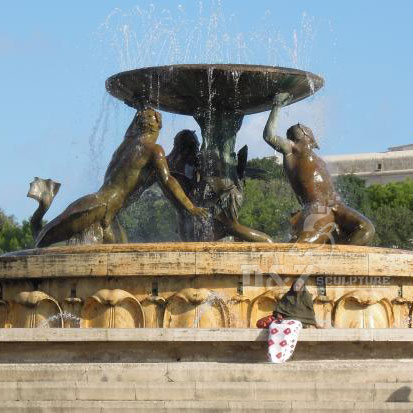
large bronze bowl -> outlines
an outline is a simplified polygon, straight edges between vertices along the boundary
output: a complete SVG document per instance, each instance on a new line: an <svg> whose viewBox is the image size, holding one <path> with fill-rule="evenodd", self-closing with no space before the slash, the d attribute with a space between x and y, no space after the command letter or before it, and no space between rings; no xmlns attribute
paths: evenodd
<svg viewBox="0 0 413 413"><path fill-rule="evenodd" d="M143 68L119 73L107 79L106 88L110 94L132 106L137 107L141 104L146 104L164 111L180 114L191 115L210 109L223 110L245 114L251 114L269 110L272 105L274 94L282 92L288 92L294 96L290 104L303 99L313 94L323 86L324 81L321 77L311 73L295 69L278 67L253 65L213 64L186 64Z"/></svg>

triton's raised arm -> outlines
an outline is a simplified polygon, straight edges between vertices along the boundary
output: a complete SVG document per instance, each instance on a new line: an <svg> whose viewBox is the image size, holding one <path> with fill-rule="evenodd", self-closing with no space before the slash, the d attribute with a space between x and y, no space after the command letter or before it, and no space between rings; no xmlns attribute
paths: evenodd
<svg viewBox="0 0 413 413"><path fill-rule="evenodd" d="M293 143L289 140L276 135L277 123L277 119L280 108L287 104L291 99L291 95L287 93L280 93L275 96L274 101L274 105L272 109L263 132L263 137L266 142L277 151L282 153L287 154L292 152L292 147Z"/></svg>

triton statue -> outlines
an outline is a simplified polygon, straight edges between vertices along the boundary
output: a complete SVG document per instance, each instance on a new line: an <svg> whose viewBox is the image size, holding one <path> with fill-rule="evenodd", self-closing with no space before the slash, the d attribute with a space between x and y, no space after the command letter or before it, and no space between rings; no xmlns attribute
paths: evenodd
<svg viewBox="0 0 413 413"><path fill-rule="evenodd" d="M177 133L174 139L174 143L172 151L168 154L167 158L171 173L177 180L189 198L194 202L196 186L200 179L199 164L199 148L200 144L195 131L185 129ZM182 241L196 241L195 235L197 221L188 213L177 205L175 205L178 215L178 225L179 235Z"/></svg>
<svg viewBox="0 0 413 413"><path fill-rule="evenodd" d="M235 146L236 136L242 124L244 115L232 110L201 111L193 115L200 127L203 138L203 144L200 151L200 160L201 180L197 186L196 195L197 203L210 209L212 217L209 222L212 236L206 231L203 235L205 240L217 240L230 235L241 241L256 242L273 242L271 238L266 234L243 225L238 220L238 211L242 204L243 198L243 173L245 169L247 154L246 146L235 154Z"/></svg>
<svg viewBox="0 0 413 413"><path fill-rule="evenodd" d="M199 142L195 132L190 130L185 129L177 133L174 139L173 149L166 157L170 173L176 180L192 203L194 201L194 192L196 183L199 179L198 164L199 166ZM199 221L205 221L198 219L186 209L181 207L182 205L175 197L165 192L166 196L176 209L179 221L178 225L179 235L182 241L196 241L193 236L195 229L195 223ZM127 207L137 202L145 190L148 189L157 182L157 175L154 169L149 175L144 184L136 189L131 195L125 203L124 207Z"/></svg>
<svg viewBox="0 0 413 413"><path fill-rule="evenodd" d="M117 214L126 203L133 193L148 187L148 179L155 174L165 193L191 214L198 217L207 217L207 210L194 206L181 187L176 179L170 174L168 164L162 147L156 143L162 125L161 114L149 108L137 112L125 135L123 142L115 152L107 169L102 187L95 193L82 197L67 207L65 211L50 222L41 230L36 240L36 247L44 247L57 242L68 240L86 231L92 231L93 235L97 242L112 243L118 241L123 236L115 234L121 230L114 220Z"/></svg>
<svg viewBox="0 0 413 413"><path fill-rule="evenodd" d="M194 131L184 130L175 135L173 149L167 157L171 172L179 182L191 200L207 200L206 206L212 210L212 229L214 240L218 240L230 235L234 236L237 240L250 241L273 242L268 235L240 224L238 220L238 210L241 205L243 197L243 179L248 168L246 168L248 149L246 145L234 156L235 163L234 168L233 180L214 177L202 177L202 155L199 149L200 144ZM181 208L177 208L179 219L179 231L182 241L197 241L200 237L209 235L208 230L202 222L196 221ZM203 235L198 232L205 232ZM204 178L204 183L200 180Z"/></svg>
<svg viewBox="0 0 413 413"><path fill-rule="evenodd" d="M130 106L140 105L144 102L149 105L172 113L192 116L201 128L202 143L199 149L199 179L194 188L195 204L209 209L210 213L207 219L193 221L195 229L193 239L197 241L214 241L232 236L237 240L253 242L273 242L268 235L241 225L238 219L238 213L243 197L243 183L239 176L239 166L243 161L243 153L237 154L235 150L236 138L242 124L244 116L272 109L274 94L281 92L290 92L292 104L313 94L324 85L322 78L311 73L293 69L268 66L220 64L180 64L174 65L141 68L116 74L106 80L106 88L109 93Z"/></svg>
<svg viewBox="0 0 413 413"><path fill-rule="evenodd" d="M264 140L277 151L283 153L283 160L284 170L303 209L292 216L293 236L291 242L314 243L324 244L332 242L342 244L365 245L372 241L375 231L373 224L361 214L345 204L335 190L332 180L325 163L314 151L318 146L311 129L301 124L294 125L287 130L287 139L276 136L277 118L280 107L289 103L290 97L289 93L279 93L274 100L274 104L264 130Z"/></svg>

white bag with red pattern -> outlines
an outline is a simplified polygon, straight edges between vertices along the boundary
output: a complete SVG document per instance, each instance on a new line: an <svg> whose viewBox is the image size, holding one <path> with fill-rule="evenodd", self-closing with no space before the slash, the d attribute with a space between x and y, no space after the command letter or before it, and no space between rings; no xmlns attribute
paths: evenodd
<svg viewBox="0 0 413 413"><path fill-rule="evenodd" d="M282 363L288 360L292 355L298 340L299 334L303 324L297 320L282 320L281 322L277 321L272 322L269 327L268 352L269 360L273 363Z"/></svg>

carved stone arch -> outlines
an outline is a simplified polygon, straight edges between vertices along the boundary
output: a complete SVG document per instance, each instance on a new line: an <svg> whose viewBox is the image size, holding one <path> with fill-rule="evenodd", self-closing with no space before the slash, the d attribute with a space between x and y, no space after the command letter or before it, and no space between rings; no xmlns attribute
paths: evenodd
<svg viewBox="0 0 413 413"><path fill-rule="evenodd" d="M111 290L107 289L101 289L92 296L86 299L81 312L81 328L141 328L145 327L145 321L142 307L138 300L132 295L124 290L116 289Z"/></svg>
<svg viewBox="0 0 413 413"><path fill-rule="evenodd" d="M379 293L366 289L354 290L341 297L336 303L333 310L333 326L336 328L388 328L393 326L394 320L394 316L392 306L388 299L382 297Z"/></svg>
<svg viewBox="0 0 413 413"><path fill-rule="evenodd" d="M58 302L53 297L42 291L23 291L16 295L12 303L10 311L10 323L12 328L47 328L52 327L62 328L63 326L62 310Z"/></svg>
<svg viewBox="0 0 413 413"><path fill-rule="evenodd" d="M213 292L207 289L200 289L188 288L180 291L171 296L167 301L164 317L163 325L167 328L225 328L230 326L229 313L228 309L223 300Z"/></svg>
<svg viewBox="0 0 413 413"><path fill-rule="evenodd" d="M280 293L274 289L271 289L253 299L250 305L248 317L249 323L249 327L255 328L258 320L264 317L272 314L280 297Z"/></svg>

